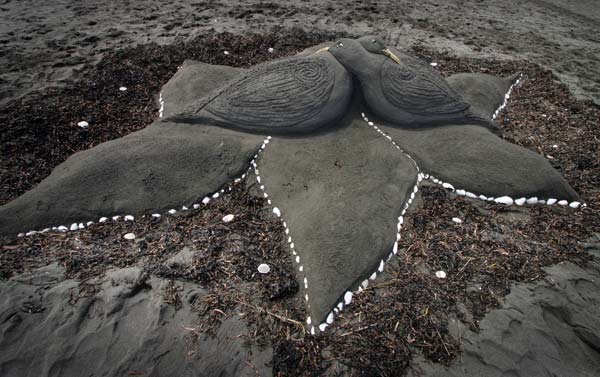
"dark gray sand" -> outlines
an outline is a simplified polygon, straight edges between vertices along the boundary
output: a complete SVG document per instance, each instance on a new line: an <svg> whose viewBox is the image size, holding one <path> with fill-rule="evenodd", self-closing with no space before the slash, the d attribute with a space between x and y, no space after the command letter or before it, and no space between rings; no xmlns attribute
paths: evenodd
<svg viewBox="0 0 600 377"><path fill-rule="evenodd" d="M216 335L201 334L196 325L198 314L191 309L191 303L205 300L208 292L195 283L181 283L178 294L182 303L178 309L164 300L164 292L169 286L169 280L149 276L139 268L131 267L107 271L105 277L93 282L101 292L90 297L78 298L79 282L64 277L64 268L53 264L0 283L2 298L0 302L0 375L5 376L126 376L130 375L153 376L253 376L270 374L271 349L248 346L240 335L248 331L243 320L236 316L224 319ZM199 336L195 343L192 339L194 335Z"/></svg>
<svg viewBox="0 0 600 377"><path fill-rule="evenodd" d="M188 38L210 29L243 32L249 29L261 30L278 24L356 33L379 32L396 46L406 46L418 43L468 56L482 56L500 58L527 58L553 70L576 95L600 101L599 25L600 13L594 1L581 1L571 5L562 1L482 2L477 5L454 2L388 2L375 5L311 2L259 5L253 2L168 2L136 1L127 5L107 2L43 2L8 0L0 5L0 89L2 102L34 90L75 78L84 65L94 63L109 49L150 41L167 43L179 38ZM217 339L202 338L202 352L195 353L185 348L186 324L194 316L184 308L176 312L161 302L166 282L162 278L141 278L136 269L114 270L102 280L105 288L100 294L67 305L74 282L62 276L61 267L52 266L0 283L0 363L8 375L82 375L78 369L94 370L100 375L270 375L270 350L242 348L236 336L245 330L244 323L234 320L225 322ZM500 309L491 311L480 324L481 333L461 332L458 323L451 330L463 344L464 353L448 368L420 362L424 375L519 376L597 376L600 372L600 326L598 314L600 273L597 260L586 270L567 263L548 268L549 276L542 282L517 284ZM202 295L202 289L187 283L181 296ZM589 249L597 256L599 246L595 246ZM95 313L114 313L109 316L88 314Z"/></svg>
<svg viewBox="0 0 600 377"><path fill-rule="evenodd" d="M60 85L64 80L74 77L84 65L96 62L104 51L137 43L156 42L161 44L196 36L208 30L242 33L248 30L259 32L277 25L353 33L359 35L380 34L394 46L407 47L417 43L467 56L527 59L551 69L566 83L576 95L600 102L600 44L599 33L600 11L596 0L572 1L560 0L540 1L486 1L476 2L426 0L417 2L388 0L370 3L338 1L264 2L259 0L243 1L198 1L194 0L162 2L147 0L130 1L125 4L97 0L84 2L51 0L41 3L34 0L5 0L0 7L0 101L49 85Z"/></svg>
<svg viewBox="0 0 600 377"><path fill-rule="evenodd" d="M567 261L546 269L547 275L544 280L535 283L514 284L509 295L505 297L501 308L491 311L480 323L480 333L467 330L457 319L450 322L450 333L462 346L463 354L448 367L432 364L420 359L416 364L414 376L421 375L440 377L479 376L583 376L590 377L600 375L600 318L598 314L600 283L600 235L585 246L596 258L589 268L583 269Z"/></svg>

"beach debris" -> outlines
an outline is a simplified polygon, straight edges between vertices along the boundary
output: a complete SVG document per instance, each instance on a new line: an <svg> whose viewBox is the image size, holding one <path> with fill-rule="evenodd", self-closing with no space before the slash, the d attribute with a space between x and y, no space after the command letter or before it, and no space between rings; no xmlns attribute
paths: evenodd
<svg viewBox="0 0 600 377"><path fill-rule="evenodd" d="M90 124L86 121L81 121L76 124L81 128L87 128L89 125Z"/></svg>
<svg viewBox="0 0 600 377"><path fill-rule="evenodd" d="M456 217L454 217L453 216L452 221L457 224L461 224L463 222L460 218Z"/></svg>
<svg viewBox="0 0 600 377"><path fill-rule="evenodd" d="M270 272L270 266L266 264L263 263L258 266L258 272L262 274L266 274Z"/></svg>
<svg viewBox="0 0 600 377"><path fill-rule="evenodd" d="M124 239L131 240L135 239L135 237L136 237L134 233L128 233L123 236Z"/></svg>
<svg viewBox="0 0 600 377"><path fill-rule="evenodd" d="M445 279L446 277L447 276L445 271L441 270L437 271L436 270L435 276L436 274L436 277L441 279Z"/></svg>

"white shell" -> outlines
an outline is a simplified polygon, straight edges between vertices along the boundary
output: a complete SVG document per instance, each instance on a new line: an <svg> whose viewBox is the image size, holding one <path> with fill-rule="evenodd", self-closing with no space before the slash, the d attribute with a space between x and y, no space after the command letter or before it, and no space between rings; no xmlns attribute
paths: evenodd
<svg viewBox="0 0 600 377"><path fill-rule="evenodd" d="M100 223L102 223L108 220L107 217L101 217L99 220Z"/></svg>
<svg viewBox="0 0 600 377"><path fill-rule="evenodd" d="M526 202L526 198L522 197L522 198L517 199L513 202L519 206L521 206L525 204Z"/></svg>
<svg viewBox="0 0 600 377"><path fill-rule="evenodd" d="M78 229L78 225L77 223L73 223L70 227L70 230L76 230Z"/></svg>
<svg viewBox="0 0 600 377"><path fill-rule="evenodd" d="M329 324L333 323L334 317L334 316L333 312L330 312L327 317L326 320L327 324Z"/></svg>
<svg viewBox="0 0 600 377"><path fill-rule="evenodd" d="M175 214L177 211L174 209L172 209L168 211L168 213L173 214Z"/></svg>
<svg viewBox="0 0 600 377"><path fill-rule="evenodd" d="M223 222L227 223L231 222L234 218L234 215L233 214L229 214L225 216L222 219Z"/></svg>
<svg viewBox="0 0 600 377"><path fill-rule="evenodd" d="M440 270L435 273L436 277L440 278L441 279L447 278L446 277L446 273L444 271Z"/></svg>
<svg viewBox="0 0 600 377"><path fill-rule="evenodd" d="M121 91L126 91L127 89L127 87L123 86L122 86L118 89Z"/></svg>
<svg viewBox="0 0 600 377"><path fill-rule="evenodd" d="M573 202L572 202L568 205L572 208L578 208L580 206L580 202L575 201Z"/></svg>
<svg viewBox="0 0 600 377"><path fill-rule="evenodd" d="M444 188L454 191L454 186L449 183L443 183L442 186Z"/></svg>
<svg viewBox="0 0 600 377"><path fill-rule="evenodd" d="M347 291L344 296L344 301L345 305L349 305L351 303L352 299L352 295L353 295L351 291Z"/></svg>
<svg viewBox="0 0 600 377"><path fill-rule="evenodd" d="M207 204L210 202L210 198L209 197L205 197L202 201L202 203L206 205Z"/></svg>
<svg viewBox="0 0 600 377"><path fill-rule="evenodd" d="M499 204L512 205L514 202L512 198L508 196L501 196L503 197L496 198L494 201Z"/></svg>
<svg viewBox="0 0 600 377"><path fill-rule="evenodd" d="M527 204L532 205L537 204L538 202L538 198L536 197L532 197L526 200Z"/></svg>
<svg viewBox="0 0 600 377"><path fill-rule="evenodd" d="M461 224L463 222L460 218L454 217L453 216L452 221L458 224Z"/></svg>
<svg viewBox="0 0 600 377"><path fill-rule="evenodd" d="M132 221L134 220L134 216L130 215L126 215L124 218L124 220L128 221Z"/></svg>
<svg viewBox="0 0 600 377"><path fill-rule="evenodd" d="M160 218L162 216L160 214L156 213L151 215L153 216L152 217L156 218Z"/></svg>
<svg viewBox="0 0 600 377"><path fill-rule="evenodd" d="M260 264L258 267L258 272L262 274L266 274L270 272L270 266L266 264Z"/></svg>
<svg viewBox="0 0 600 377"><path fill-rule="evenodd" d="M280 217L281 215L281 214L280 210L276 207L273 208L273 212L276 216Z"/></svg>
<svg viewBox="0 0 600 377"><path fill-rule="evenodd" d="M551 198L549 198L546 202L546 204L550 205L554 205L557 201L557 199Z"/></svg>
<svg viewBox="0 0 600 377"><path fill-rule="evenodd" d="M558 202L559 205L564 206L568 205L569 204L567 200L562 200Z"/></svg>
<svg viewBox="0 0 600 377"><path fill-rule="evenodd" d="M87 128L89 125L90 124L86 121L81 121L77 123L78 126L82 128Z"/></svg>
<svg viewBox="0 0 600 377"><path fill-rule="evenodd" d="M131 240L135 239L135 234L131 233L128 233L123 236L124 239Z"/></svg>

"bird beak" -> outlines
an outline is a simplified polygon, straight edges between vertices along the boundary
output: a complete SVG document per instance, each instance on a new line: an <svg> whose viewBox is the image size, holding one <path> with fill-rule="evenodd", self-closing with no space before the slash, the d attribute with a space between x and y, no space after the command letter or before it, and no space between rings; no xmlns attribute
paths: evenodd
<svg viewBox="0 0 600 377"><path fill-rule="evenodd" d="M383 50L382 49L383 54L390 58L398 64L401 64L401 62L399 58L393 53L388 49L387 48Z"/></svg>
<svg viewBox="0 0 600 377"><path fill-rule="evenodd" d="M326 51L328 51L330 47L324 47L320 49L315 52L315 54L318 53Z"/></svg>

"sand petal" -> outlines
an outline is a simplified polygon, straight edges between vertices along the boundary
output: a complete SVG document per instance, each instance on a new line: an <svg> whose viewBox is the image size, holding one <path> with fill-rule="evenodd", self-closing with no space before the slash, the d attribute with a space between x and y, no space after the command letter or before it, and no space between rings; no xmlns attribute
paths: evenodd
<svg viewBox="0 0 600 377"><path fill-rule="evenodd" d="M323 323L334 306L343 299L346 292L358 289L359 283L370 276L390 254L396 241L397 223L406 199L410 196L417 180L417 172L411 161L388 141L365 123L359 113L353 118L348 120L334 132L293 139L274 138L258 160L263 182L277 212L288 226L308 280L309 312L315 323Z"/></svg>

